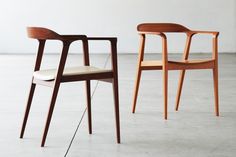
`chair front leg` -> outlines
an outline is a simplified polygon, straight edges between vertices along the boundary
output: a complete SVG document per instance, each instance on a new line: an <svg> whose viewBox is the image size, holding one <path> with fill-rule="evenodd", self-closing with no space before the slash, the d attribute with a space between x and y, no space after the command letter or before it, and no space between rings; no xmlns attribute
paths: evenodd
<svg viewBox="0 0 236 157"><path fill-rule="evenodd" d="M183 81L184 81L185 73L186 70L181 70L179 79L178 88L176 100L176 103L175 110L178 111L180 99L182 91ZM193 37L194 33L187 33L187 37L185 49L183 56L183 60L187 60L189 56L190 48L192 39L192 35Z"/></svg>
<svg viewBox="0 0 236 157"><path fill-rule="evenodd" d="M162 68L163 74L163 94L164 102L163 100L164 104L164 119L167 119L168 105L168 56L167 43L167 39L165 35L166 34L161 34L162 38L162 46L163 44L162 49L163 49L162 56L162 60L163 64Z"/></svg>
<svg viewBox="0 0 236 157"><path fill-rule="evenodd" d="M86 90L87 104L88 118L88 124L89 134L92 134L92 119L91 104L91 86L90 88L91 84L90 86L90 80L87 80L86 83Z"/></svg>
<svg viewBox="0 0 236 157"><path fill-rule="evenodd" d="M119 110L119 96L118 83L118 79L119 78L115 77L113 79L112 85L113 83L113 87L114 103L115 114L116 126L117 142L118 143L120 143L120 125Z"/></svg>
<svg viewBox="0 0 236 157"><path fill-rule="evenodd" d="M60 82L56 82L53 88L53 91L50 104L47 118L44 131L42 140L41 145L41 147L44 147L48 131L52 116L56 100L60 84Z"/></svg>
<svg viewBox="0 0 236 157"><path fill-rule="evenodd" d="M135 113L136 106L138 93L140 81L142 71L141 68L141 64L144 58L145 41L146 37L145 36L145 34L140 34L140 47L138 60L137 71L135 85L133 100L132 114L133 113Z"/></svg>
<svg viewBox="0 0 236 157"><path fill-rule="evenodd" d="M60 61L59 63L57 72L56 77L54 82L53 91L50 104L47 118L42 140L41 145L43 147L45 143L49 127L50 123L54 108L57 96L61 81L61 77L62 77L66 60L69 49L71 42L72 41L63 41L63 47L62 52L60 57Z"/></svg>
<svg viewBox="0 0 236 157"><path fill-rule="evenodd" d="M31 106L34 93L36 85L32 83L31 84L30 90L27 103L25 111L25 113L22 126L20 136L20 138L23 138L26 125L28 118L28 117L30 110Z"/></svg>

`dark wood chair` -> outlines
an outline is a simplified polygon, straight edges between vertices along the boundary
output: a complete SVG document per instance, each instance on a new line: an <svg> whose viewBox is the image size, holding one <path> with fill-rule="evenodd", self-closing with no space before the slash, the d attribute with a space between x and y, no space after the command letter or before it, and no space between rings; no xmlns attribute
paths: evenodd
<svg viewBox="0 0 236 157"><path fill-rule="evenodd" d="M117 142L120 143L120 133L119 110L119 102L118 83L117 60L117 38L113 37L88 37L84 35L60 35L53 31L45 28L35 27L28 27L27 29L29 38L37 39L39 41L39 45L32 79L31 86L27 103L23 122L21 131L20 138L23 138L24 133L30 109L33 96L35 90L36 84L44 85L52 88L53 90L47 118L42 140L41 144L42 148L44 146L55 104L59 88L61 83L71 82L78 81L85 81L86 85L87 102L88 122L88 126L89 134L92 134L91 96L90 81L93 80L99 80L109 82L113 84L115 111L116 126ZM101 69L96 67L90 66L88 42L88 40L102 40L110 42L111 46L111 59L112 65L111 69ZM44 48L46 40L54 40L61 41L63 45L58 66L56 69L52 69L42 70L40 69L43 53L44 55ZM74 67L70 68L65 68L65 64L71 43L78 40L82 41L83 48L84 64L83 66Z"/></svg>
<svg viewBox="0 0 236 157"><path fill-rule="evenodd" d="M138 25L137 29L140 35L141 39L140 49L139 54L136 79L134 92L132 113L135 113L136 104L139 86L141 75L142 70L162 70L163 74L163 78L164 110L164 118L167 119L168 83L168 70L180 70L180 76L178 89L176 101L176 111L178 110L181 92L182 90L183 82L186 70L203 69L212 69L213 73L214 88L215 100L215 110L216 116L219 116L219 112L218 87L218 38L219 32L209 31L197 31L191 30L182 25L171 23L145 23ZM194 34L209 34L213 36L213 46L212 57L209 59L203 59L193 60L187 58L189 57L190 45ZM183 54L182 60L178 61L173 61L168 59L167 38L165 33L185 33L187 37L186 43L185 50ZM147 35L159 35L162 39L162 60L144 60L145 39Z"/></svg>

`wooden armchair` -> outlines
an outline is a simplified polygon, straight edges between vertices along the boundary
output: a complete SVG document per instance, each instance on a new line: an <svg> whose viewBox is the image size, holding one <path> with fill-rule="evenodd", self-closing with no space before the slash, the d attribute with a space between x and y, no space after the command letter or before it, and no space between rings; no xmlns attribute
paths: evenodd
<svg viewBox="0 0 236 157"><path fill-rule="evenodd" d="M140 49L139 54L136 79L134 92L132 113L135 113L136 104L139 86L141 75L142 70L162 70L163 74L163 78L164 110L164 118L167 119L168 85L168 70L180 70L179 85L176 100L176 110L178 110L181 93L185 74L185 70L202 69L212 69L213 73L214 88L215 100L215 110L216 116L219 116L219 111L218 88L218 38L219 32L211 31L197 31L191 30L181 25L172 23L145 23L138 25L137 29L140 35L141 39ZM207 34L212 35L212 42L213 46L212 57L211 59L206 59L192 60L188 59L192 37L196 34ZM185 33L187 37L186 43L185 50L183 54L182 60L178 61L172 61L168 59L167 41L167 37L165 33ZM158 60L152 61L148 60L144 60L145 39L147 35L156 35L162 37L162 60Z"/></svg>
<svg viewBox="0 0 236 157"><path fill-rule="evenodd" d="M33 75L28 99L21 131L20 138L23 138L24 133L30 109L33 96L35 90L36 84L44 85L52 88L53 90L47 118L42 140L41 144L42 148L44 146L49 127L55 104L59 88L61 83L71 82L78 81L85 81L86 85L87 103L89 134L93 133L92 132L91 97L90 80L100 80L112 83L114 92L115 114L116 124L117 142L120 143L120 133L119 110L119 102L118 83L117 60L117 38L111 37L88 37L84 35L60 35L53 31L45 28L35 27L28 27L27 29L29 38L38 39L39 43L38 51ZM109 41L111 45L111 53L112 69L101 69L96 67L90 66L89 54L88 43L89 40L100 40ZM63 45L57 69L48 69L44 70L40 69L43 53L44 55L44 47L47 40L54 40L61 41ZM71 43L78 40L82 41L84 56L84 65L76 67L69 68L65 68L65 64Z"/></svg>

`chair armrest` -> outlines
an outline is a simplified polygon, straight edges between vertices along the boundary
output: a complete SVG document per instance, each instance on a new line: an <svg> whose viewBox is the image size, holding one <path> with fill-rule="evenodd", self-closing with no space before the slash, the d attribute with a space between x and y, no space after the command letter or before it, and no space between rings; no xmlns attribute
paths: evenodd
<svg viewBox="0 0 236 157"><path fill-rule="evenodd" d="M152 35L158 35L165 39L166 39L166 35L164 33L160 32L143 32L139 31L138 33L141 35L149 34Z"/></svg>
<svg viewBox="0 0 236 157"><path fill-rule="evenodd" d="M88 40L95 40L99 41L100 39L100 41L105 40L110 41L111 47L111 55L112 69L114 73L114 75L118 76L116 75L118 75L117 60L117 38L115 37L87 37Z"/></svg>
<svg viewBox="0 0 236 157"><path fill-rule="evenodd" d="M87 36L85 35L59 35L61 36L61 40L63 41L67 41L72 42L79 40L86 40L87 38Z"/></svg>
<svg viewBox="0 0 236 157"><path fill-rule="evenodd" d="M219 32L215 31L200 31L192 30L185 33L190 34L191 34L191 36L192 38L192 35L199 34L206 34L213 35L212 46L213 44L212 58L217 61L218 51L218 38Z"/></svg>
<svg viewBox="0 0 236 157"><path fill-rule="evenodd" d="M115 37L87 37L88 40L104 40L113 41L117 41L117 38Z"/></svg>
<svg viewBox="0 0 236 157"><path fill-rule="evenodd" d="M211 34L216 37L219 35L219 32L215 31L204 31L190 30L192 31L188 31L187 33L194 34Z"/></svg>

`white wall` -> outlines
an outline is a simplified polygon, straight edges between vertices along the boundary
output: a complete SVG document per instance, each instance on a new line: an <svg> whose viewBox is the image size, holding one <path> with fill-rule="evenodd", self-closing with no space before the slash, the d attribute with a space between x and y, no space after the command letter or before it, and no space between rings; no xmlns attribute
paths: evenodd
<svg viewBox="0 0 236 157"><path fill-rule="evenodd" d="M61 0L9 0L5 1L1 1L0 10L0 19L1 23L0 36L0 53L34 53L35 49L36 43L26 37L26 26L41 26L53 29L59 33L80 34L86 34L89 36L118 36L118 49L119 53L135 53L138 49L138 36L136 32L136 25L143 22L173 22L180 23L194 29L215 30L220 31L219 48L220 52L236 52L236 4L235 0L118 0ZM194 44L192 50L196 52L206 52L210 51L210 38L203 36L201 41L197 37L197 44ZM170 47L169 51L174 52L179 52L184 48L180 44L183 40L182 36L179 38L173 35L173 40L170 40ZM148 52L155 52L160 50L160 44L155 44L151 38L150 42L156 45L146 47ZM105 50L98 46L98 53ZM50 46L49 51L53 51L54 45Z"/></svg>

